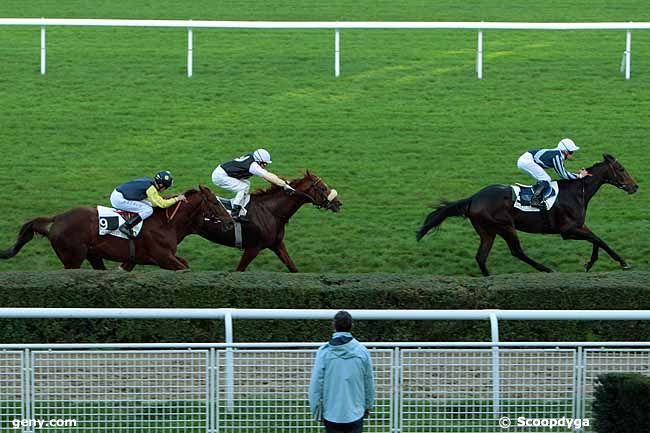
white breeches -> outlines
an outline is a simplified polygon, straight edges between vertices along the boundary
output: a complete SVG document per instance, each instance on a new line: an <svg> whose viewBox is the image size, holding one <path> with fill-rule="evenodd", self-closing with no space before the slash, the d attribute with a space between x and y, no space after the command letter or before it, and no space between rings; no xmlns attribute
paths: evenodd
<svg viewBox="0 0 650 433"><path fill-rule="evenodd" d="M517 162L517 167L527 173L538 181L542 181L551 182L551 178L545 170L539 165L535 162L533 157L530 153L526 152L520 156Z"/></svg>
<svg viewBox="0 0 650 433"><path fill-rule="evenodd" d="M226 190L237 193L232 200L233 205L240 205L243 209L247 205L250 198L249 194L250 186L250 181L246 179L238 179L231 177L219 166L212 172L212 180L215 185Z"/></svg>
<svg viewBox="0 0 650 433"><path fill-rule="evenodd" d="M133 200L129 200L125 199L122 193L114 189L110 197L110 201L112 206L117 209L136 213L140 215L141 219L144 220L151 216L153 213L153 208L149 202L145 200L139 201Z"/></svg>

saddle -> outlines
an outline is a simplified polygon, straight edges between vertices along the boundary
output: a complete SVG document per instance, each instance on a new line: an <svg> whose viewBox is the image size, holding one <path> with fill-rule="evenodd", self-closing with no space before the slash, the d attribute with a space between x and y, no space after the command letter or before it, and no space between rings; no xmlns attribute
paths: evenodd
<svg viewBox="0 0 650 433"><path fill-rule="evenodd" d="M533 189L531 185L523 185L518 183L514 185L511 185L514 207L525 212L540 212L541 208L531 206L531 200L533 196ZM554 204L556 200L558 192L558 184L556 180L550 183L551 188L545 195L543 202L546 206L546 210L550 210Z"/></svg>
<svg viewBox="0 0 650 433"><path fill-rule="evenodd" d="M129 239L126 235L118 230L119 226L123 224L126 220L130 220L138 214L132 212L124 211L97 205L99 228L99 235L102 236L111 235L125 239ZM137 237L141 230L144 223L140 222L132 230L135 238Z"/></svg>

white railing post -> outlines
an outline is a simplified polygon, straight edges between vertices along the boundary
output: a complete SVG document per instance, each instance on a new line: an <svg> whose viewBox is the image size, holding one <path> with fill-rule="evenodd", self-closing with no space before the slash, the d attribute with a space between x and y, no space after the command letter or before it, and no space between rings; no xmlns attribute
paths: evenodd
<svg viewBox="0 0 650 433"><path fill-rule="evenodd" d="M476 70L478 79L482 79L483 77L483 32L479 28L478 35L477 60Z"/></svg>
<svg viewBox="0 0 650 433"><path fill-rule="evenodd" d="M193 33L192 28L188 28L188 42L187 65L187 75L188 77L192 77L193 73Z"/></svg>
<svg viewBox="0 0 650 433"><path fill-rule="evenodd" d="M225 368L226 372L226 410L231 413L234 409L234 364L233 347L227 347L225 352L226 364ZM234 343L233 332L232 312L226 312L224 317L225 333L225 342L230 344Z"/></svg>
<svg viewBox="0 0 650 433"><path fill-rule="evenodd" d="M498 319L495 313L490 313L491 335L493 345L492 350L492 377L493 399L493 413L496 419L498 418L500 413L500 368L499 339L499 330Z"/></svg>
<svg viewBox="0 0 650 433"><path fill-rule="evenodd" d="M45 27L46 26L42 25L40 31L40 38L41 42L40 53L40 67L41 75L44 75L46 71L46 49L45 40L46 42L45 35Z"/></svg>
<svg viewBox="0 0 650 433"><path fill-rule="evenodd" d="M335 33L335 77L339 77L340 73L340 30L336 28Z"/></svg>
<svg viewBox="0 0 650 433"><path fill-rule="evenodd" d="M628 30L626 36L626 42L625 65L625 79L628 80L630 79L631 69L631 31Z"/></svg>
<svg viewBox="0 0 650 433"><path fill-rule="evenodd" d="M390 416L389 416L391 432L397 432L401 431L400 421L402 417L398 416L401 412L401 379L402 375L401 370L401 361L402 355L399 347L396 347L393 352L391 375L392 373L391 384L391 393Z"/></svg>

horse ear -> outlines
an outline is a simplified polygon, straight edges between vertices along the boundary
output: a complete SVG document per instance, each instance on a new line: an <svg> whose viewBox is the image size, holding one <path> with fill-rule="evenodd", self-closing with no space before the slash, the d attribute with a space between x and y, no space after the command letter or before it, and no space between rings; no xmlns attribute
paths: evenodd
<svg viewBox="0 0 650 433"><path fill-rule="evenodd" d="M612 161L616 159L611 155L607 153L604 153L603 156L604 160L608 161Z"/></svg>

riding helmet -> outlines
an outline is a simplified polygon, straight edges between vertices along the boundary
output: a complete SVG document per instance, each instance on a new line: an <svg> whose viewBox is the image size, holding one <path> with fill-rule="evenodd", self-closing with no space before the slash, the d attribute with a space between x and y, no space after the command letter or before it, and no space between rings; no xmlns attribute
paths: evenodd
<svg viewBox="0 0 650 433"><path fill-rule="evenodd" d="M260 162L264 162L269 164L272 163L270 153L265 149L261 148L256 150L253 153L254 160L259 163Z"/></svg>
<svg viewBox="0 0 650 433"><path fill-rule="evenodd" d="M573 153L574 152L578 150L579 150L579 148L574 142L574 141L568 138L564 138L558 143L557 148L557 149L562 150Z"/></svg>
<svg viewBox="0 0 650 433"><path fill-rule="evenodd" d="M172 174L168 171L164 170L159 172L154 176L154 180L158 185L163 187L166 188L170 188L173 184L173 179Z"/></svg>

